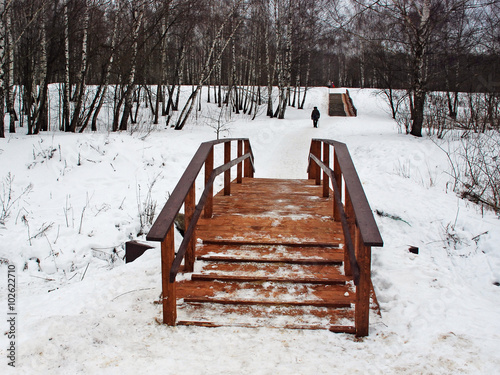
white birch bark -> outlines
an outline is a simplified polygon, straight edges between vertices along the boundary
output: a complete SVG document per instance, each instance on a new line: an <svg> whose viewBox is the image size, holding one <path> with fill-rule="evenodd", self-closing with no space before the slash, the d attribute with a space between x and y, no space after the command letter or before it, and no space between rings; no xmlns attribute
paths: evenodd
<svg viewBox="0 0 500 375"><path fill-rule="evenodd" d="M63 125L64 131L70 131L70 75L69 66L70 62L69 39L69 26L68 7L70 0L67 0L64 4L63 14L64 26L64 72L63 95Z"/></svg>
<svg viewBox="0 0 500 375"><path fill-rule="evenodd" d="M83 32L81 50L81 63L78 81L78 92L76 93L77 97L70 127L70 131L75 132L77 128L82 125L82 121L81 114L84 96L86 88L86 84L85 79L87 70L88 42L88 34L90 17L89 12L89 7L86 0L83 3L84 7L84 11Z"/></svg>
<svg viewBox="0 0 500 375"><path fill-rule="evenodd" d="M125 94L125 103L119 130L127 130L128 118L130 115L132 108L132 95L135 88L135 77L137 65L138 43L139 30L142 24L142 18L143 20L145 2L140 3L134 11L135 15L135 19L132 32L132 37L133 41L132 48L131 65L130 70L127 81L127 86Z"/></svg>

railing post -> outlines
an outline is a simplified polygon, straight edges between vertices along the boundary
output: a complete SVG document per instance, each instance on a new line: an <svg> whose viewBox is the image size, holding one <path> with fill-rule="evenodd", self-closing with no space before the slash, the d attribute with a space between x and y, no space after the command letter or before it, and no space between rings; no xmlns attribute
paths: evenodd
<svg viewBox="0 0 500 375"><path fill-rule="evenodd" d="M230 195L231 172L231 169L227 169L229 170L224 171L224 195ZM224 144L224 163L229 163L231 160L231 141L226 141Z"/></svg>
<svg viewBox="0 0 500 375"><path fill-rule="evenodd" d="M321 170L319 166L313 161L311 165L310 172L311 170L310 177L310 178L315 180L316 185L320 185L321 181ZM312 143L311 149L311 153L319 159L321 159L321 142L319 141L313 140Z"/></svg>
<svg viewBox="0 0 500 375"><path fill-rule="evenodd" d="M360 271L359 283L356 288L355 318L356 336L358 337L367 336L369 333L369 319L370 299L371 277L371 247L365 246L361 238L359 231L357 231L357 259Z"/></svg>
<svg viewBox="0 0 500 375"><path fill-rule="evenodd" d="M333 172L336 182L337 186L333 188L337 188L339 192L340 200L341 202L343 197L342 190L342 171L341 171L339 162L337 154L334 147L334 164ZM334 199L333 206L333 212L334 220L336 221L340 221L341 219L340 215L340 211L335 200Z"/></svg>
<svg viewBox="0 0 500 375"><path fill-rule="evenodd" d="M357 230L355 222L354 211L350 197L348 191L346 191L345 200L345 212L349 230L349 232L352 242L356 250L356 230ZM346 246L344 250L344 271L346 276L352 276L352 272L349 254Z"/></svg>
<svg viewBox="0 0 500 375"><path fill-rule="evenodd" d="M205 162L205 186L206 186L211 174L213 170L214 162L214 149L213 145L212 145L209 153ZM211 218L213 213L213 184L207 191L207 197L204 209L204 218Z"/></svg>
<svg viewBox="0 0 500 375"><path fill-rule="evenodd" d="M323 197L328 198L329 196L329 179L328 175L324 170L323 173ZM330 146L328 143L323 143L323 161L326 166L329 167Z"/></svg>
<svg viewBox="0 0 500 375"><path fill-rule="evenodd" d="M246 159L244 162L244 177L253 177L253 172L252 165L250 159ZM244 143L244 152L245 154L250 152L250 144L249 140L245 140Z"/></svg>
<svg viewBox="0 0 500 375"><path fill-rule="evenodd" d="M195 181L189 191L185 201L185 229L187 230L191 222L195 209L195 191L196 193L195 185ZM191 239L187 247L185 258L185 272L193 272L195 259L196 232L193 232Z"/></svg>
<svg viewBox="0 0 500 375"><path fill-rule="evenodd" d="M175 281L170 283L170 271L175 257L174 234L174 225L172 224L167 233L165 238L161 243L161 259L162 281L162 293L163 301L162 299L163 311L163 323L173 327L176 323L176 296Z"/></svg>
<svg viewBox="0 0 500 375"><path fill-rule="evenodd" d="M242 140L238 140L237 143L237 156L238 158L242 156L243 154L243 142ZM237 183L242 183L242 163L238 163L237 168Z"/></svg>

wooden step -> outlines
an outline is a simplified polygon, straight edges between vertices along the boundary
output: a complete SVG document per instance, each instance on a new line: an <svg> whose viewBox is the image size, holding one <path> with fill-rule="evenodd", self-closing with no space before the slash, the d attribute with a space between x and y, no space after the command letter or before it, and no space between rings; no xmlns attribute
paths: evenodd
<svg viewBox="0 0 500 375"><path fill-rule="evenodd" d="M317 283L301 283L265 281L259 282L254 281L250 282L200 280L196 279L186 280L177 282L177 299L200 298L217 298L218 300L239 301L250 301L254 302L259 301L269 303L276 303L299 302L304 303L309 302L329 304L351 304L355 303L355 292L350 284L343 285L337 284L330 285Z"/></svg>
<svg viewBox="0 0 500 375"><path fill-rule="evenodd" d="M343 235L341 225L328 218L305 218L299 219L286 217L274 218L254 216L249 216L231 215L231 216L221 217L215 216L211 219L199 219L196 234L204 243L212 243L215 241L222 243L242 243L298 245L311 245L318 244L330 246L337 246L343 242Z"/></svg>
<svg viewBox="0 0 500 375"><path fill-rule="evenodd" d="M339 308L349 308L351 307L350 303L338 301L273 301L259 300L237 299L211 298L209 297L189 297L184 299L184 303L210 303L230 305L254 305L277 306L290 306L294 307L298 306L307 307L307 306L314 307Z"/></svg>
<svg viewBox="0 0 500 375"><path fill-rule="evenodd" d="M238 327L260 327L294 329L324 329L336 332L354 333L354 310L350 308L333 308L310 306L291 305L239 304L199 303L190 303L184 302L178 306L178 325L192 325L208 327L221 327L225 326Z"/></svg>
<svg viewBox="0 0 500 375"><path fill-rule="evenodd" d="M265 275L261 276L232 275L224 275L213 273L215 274L192 274L192 280L217 281L249 282L277 282L296 283L321 284L328 285L345 284L347 280L345 276L334 279L311 277L277 277Z"/></svg>
<svg viewBox="0 0 500 375"><path fill-rule="evenodd" d="M261 328L263 327L275 329L285 329L308 330L328 330L335 333L344 333L355 334L356 332L355 326L338 326L332 325L326 326L311 324L308 325L304 324L302 325L294 323L277 325L278 324L270 325L263 325L262 322L254 323L239 323L231 322L229 325L227 322L219 323L203 321L178 321L176 325L187 326L194 326L214 328L225 327L254 328Z"/></svg>
<svg viewBox="0 0 500 375"><path fill-rule="evenodd" d="M279 282L300 283L323 284L329 285L334 284L345 284L348 279L343 275L339 266L308 264L262 263L238 262L206 262L197 266L201 269L198 272L191 275L191 280L218 280L248 282L263 282L268 281Z"/></svg>
<svg viewBox="0 0 500 375"><path fill-rule="evenodd" d="M198 260L221 262L260 262L298 264L311 264L340 265L344 259L344 250L337 247L321 247L309 246L303 247L299 246L265 245L243 245L237 246L214 244L205 244L201 243L197 245L196 252Z"/></svg>

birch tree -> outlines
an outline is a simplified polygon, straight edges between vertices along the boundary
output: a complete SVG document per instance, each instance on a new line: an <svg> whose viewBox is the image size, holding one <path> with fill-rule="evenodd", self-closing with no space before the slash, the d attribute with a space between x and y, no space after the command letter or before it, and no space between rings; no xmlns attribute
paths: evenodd
<svg viewBox="0 0 500 375"><path fill-rule="evenodd" d="M5 55L5 35L6 31L5 22L5 12L6 8L5 5L5 1L0 0L0 138L5 138L4 109L4 103L5 99L4 95L5 89L5 79L4 64L6 60Z"/></svg>
<svg viewBox="0 0 500 375"><path fill-rule="evenodd" d="M64 38L64 71L63 94L63 116L62 127L64 131L71 131L70 122L70 56L70 45L69 40L70 36L69 29L69 20L68 9L70 1L71 0L67 0L63 6L63 16Z"/></svg>
<svg viewBox="0 0 500 375"><path fill-rule="evenodd" d="M124 96L124 109L120 123L119 130L127 130L128 119L132 110L132 96L135 89L135 78L137 66L138 45L139 31L141 27L144 15L145 2L143 1L138 4L133 4L132 44L131 51L130 69L128 75Z"/></svg>
<svg viewBox="0 0 500 375"><path fill-rule="evenodd" d="M77 128L83 126L83 117L81 114L84 97L86 89L86 82L88 46L89 20L90 21L89 7L86 0L83 0L82 4L83 6L83 22L82 33L83 31L81 46L81 56L80 69L77 80L76 101L72 116L72 118L69 131L75 132Z"/></svg>
<svg viewBox="0 0 500 375"><path fill-rule="evenodd" d="M7 110L9 114L9 133L15 133L15 125L18 120L17 114L15 110L14 103L14 45L12 29L12 0L0 0L1 1L5 1L5 53L5 94Z"/></svg>
<svg viewBox="0 0 500 375"><path fill-rule="evenodd" d="M181 130L184 126L191 113L199 93L202 87L210 77L212 72L216 67L222 56L222 54L231 40L242 21L242 18L233 23L233 29L227 38L223 38L223 32L226 26L234 15L236 11L239 7L242 1L241 0L236 2L231 11L227 13L217 33L205 58L205 60L197 85L188 99L179 116L175 125L175 130ZM220 49L218 56L214 56L215 48L222 40L222 46Z"/></svg>

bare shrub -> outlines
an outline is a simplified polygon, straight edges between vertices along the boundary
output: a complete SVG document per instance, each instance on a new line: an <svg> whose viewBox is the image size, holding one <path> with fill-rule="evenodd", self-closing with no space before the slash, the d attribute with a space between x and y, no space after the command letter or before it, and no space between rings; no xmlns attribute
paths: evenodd
<svg viewBox="0 0 500 375"><path fill-rule="evenodd" d="M141 196L141 186L139 183L137 186L137 200L138 210L140 225L140 229L137 236L143 235L150 228L153 223L155 217L157 202L152 197L152 190L157 181L161 174L158 174L149 184L147 190L146 196L143 202Z"/></svg>
<svg viewBox="0 0 500 375"><path fill-rule="evenodd" d="M9 172L2 182L2 189L0 192L0 224L4 225L6 220L10 215L14 204L18 201L25 195L32 191L34 185L29 184L22 192L16 195L14 191L14 185L13 187L14 180L14 176Z"/></svg>
<svg viewBox="0 0 500 375"><path fill-rule="evenodd" d="M497 212L500 212L500 157L499 153L500 147L500 133L496 131L491 131L484 133L471 133L462 138L459 154L462 159L460 164L462 167L461 180L459 185L460 192L463 197L492 208Z"/></svg>

